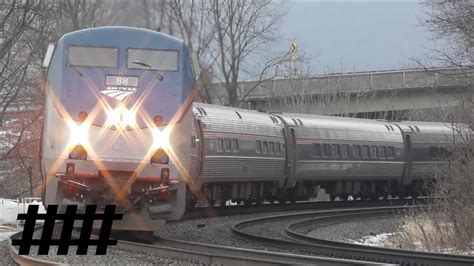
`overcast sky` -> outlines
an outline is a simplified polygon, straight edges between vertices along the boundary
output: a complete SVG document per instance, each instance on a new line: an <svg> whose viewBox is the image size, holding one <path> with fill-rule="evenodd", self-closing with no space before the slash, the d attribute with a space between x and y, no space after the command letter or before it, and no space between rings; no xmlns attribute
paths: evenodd
<svg viewBox="0 0 474 266"><path fill-rule="evenodd" d="M299 51L304 51L312 57L311 66L313 72L320 73L338 71L356 71L394 69L402 68L414 63L410 59L416 57L421 57L428 52L428 47L433 47L430 33L419 25L424 16L425 8L417 1L336 1L290 1L287 5L291 6L282 26L283 39L278 44L281 50L289 46L292 39L296 40Z"/></svg>

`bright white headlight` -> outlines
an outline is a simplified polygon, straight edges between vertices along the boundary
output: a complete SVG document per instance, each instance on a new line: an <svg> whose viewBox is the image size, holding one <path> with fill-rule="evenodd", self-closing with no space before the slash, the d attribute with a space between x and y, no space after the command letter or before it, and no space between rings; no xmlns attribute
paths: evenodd
<svg viewBox="0 0 474 266"><path fill-rule="evenodd" d="M128 126L134 126L136 123L136 110L132 109L128 110L125 106L121 105L120 105L113 109L106 109L107 118L106 125L110 127L110 126L114 126L117 128L122 129Z"/></svg>
<svg viewBox="0 0 474 266"><path fill-rule="evenodd" d="M151 146L155 149L161 148L165 149L169 148L170 144L169 143L169 136L170 134L169 129L168 131L166 127L164 130L161 130L157 128L153 128L152 130L153 138L153 146Z"/></svg>
<svg viewBox="0 0 474 266"><path fill-rule="evenodd" d="M85 123L78 125L73 121L69 121L67 122L69 129L70 136L69 143L71 145L75 145L79 144L84 145L87 143L88 137L88 131L89 125Z"/></svg>

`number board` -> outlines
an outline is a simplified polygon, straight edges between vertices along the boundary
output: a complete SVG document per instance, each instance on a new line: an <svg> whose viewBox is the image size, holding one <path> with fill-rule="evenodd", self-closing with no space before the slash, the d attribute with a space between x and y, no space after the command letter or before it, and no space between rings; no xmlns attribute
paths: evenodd
<svg viewBox="0 0 474 266"><path fill-rule="evenodd" d="M108 75L107 77L106 75L106 86L115 86L134 87L138 87L138 83L139 83L138 77L128 76L112 76Z"/></svg>

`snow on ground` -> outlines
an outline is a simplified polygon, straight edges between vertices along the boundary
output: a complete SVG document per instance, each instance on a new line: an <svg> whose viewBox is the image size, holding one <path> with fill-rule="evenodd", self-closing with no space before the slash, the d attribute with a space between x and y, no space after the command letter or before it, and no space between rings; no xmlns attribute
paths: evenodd
<svg viewBox="0 0 474 266"><path fill-rule="evenodd" d="M395 232L393 233L381 233L381 234L365 236L360 239L356 240L347 239L346 241L350 243L358 244L363 245L380 247L387 248L398 248L394 244L390 239L395 235L399 234L401 232ZM442 249L441 253L450 254L460 254L455 252L453 248L447 248L443 250ZM467 255L474 256L474 250L470 251L466 251L461 253L461 255ZM419 242L414 250L421 251L425 251Z"/></svg>
<svg viewBox="0 0 474 266"><path fill-rule="evenodd" d="M21 230L22 229L16 228L15 228L15 230L8 230L0 229L0 241L6 240L8 237Z"/></svg>
<svg viewBox="0 0 474 266"><path fill-rule="evenodd" d="M361 239L357 240L352 240L348 239L347 241L351 243L363 245L373 246L389 248L394 248L393 244L389 241L390 237L397 233L381 233L381 234L365 236Z"/></svg>

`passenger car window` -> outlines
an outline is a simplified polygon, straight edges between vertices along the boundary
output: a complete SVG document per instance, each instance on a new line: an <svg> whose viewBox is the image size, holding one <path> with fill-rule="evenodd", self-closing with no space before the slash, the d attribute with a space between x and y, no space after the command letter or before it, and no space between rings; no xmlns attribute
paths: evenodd
<svg viewBox="0 0 474 266"><path fill-rule="evenodd" d="M332 159L333 158L339 158L340 156L339 145L337 144L332 144L331 147L332 152L331 150Z"/></svg>
<svg viewBox="0 0 474 266"><path fill-rule="evenodd" d="M378 158L378 147L374 145L371 145L370 148L370 157L373 158Z"/></svg>
<svg viewBox="0 0 474 266"><path fill-rule="evenodd" d="M256 151L257 153L261 153L262 147L261 141L258 141L257 139L256 144Z"/></svg>
<svg viewBox="0 0 474 266"><path fill-rule="evenodd" d="M279 142L276 142L275 145L275 150L277 154L278 152L278 155L281 151L281 147Z"/></svg>
<svg viewBox="0 0 474 266"><path fill-rule="evenodd" d="M394 147L392 146L388 146L387 149L387 158L394 158Z"/></svg>
<svg viewBox="0 0 474 266"><path fill-rule="evenodd" d="M380 158L384 159L386 156L386 147L384 146L380 146L379 149L379 158Z"/></svg>
<svg viewBox="0 0 474 266"><path fill-rule="evenodd" d="M269 142L269 153L273 154L274 152L274 142Z"/></svg>
<svg viewBox="0 0 474 266"><path fill-rule="evenodd" d="M233 151L237 151L239 150L238 139L232 139L232 149Z"/></svg>
<svg viewBox="0 0 474 266"><path fill-rule="evenodd" d="M348 158L348 151L349 149L348 144L342 144L341 147L341 151L340 149L341 155L341 157L344 158Z"/></svg>
<svg viewBox="0 0 474 266"><path fill-rule="evenodd" d="M323 144L323 156L326 157L330 157L331 153L331 151L330 144Z"/></svg>
<svg viewBox="0 0 474 266"><path fill-rule="evenodd" d="M230 151L232 150L231 145L231 139L224 139L224 145L225 151Z"/></svg>
<svg viewBox="0 0 474 266"><path fill-rule="evenodd" d="M263 141L263 150L262 148L263 152L264 153L268 153L268 142L267 141Z"/></svg>
<svg viewBox="0 0 474 266"><path fill-rule="evenodd" d="M369 149L368 145L362 145L361 148L361 154L362 158L368 158L369 156Z"/></svg>
<svg viewBox="0 0 474 266"><path fill-rule="evenodd" d="M355 158L360 158L360 145L352 145L352 157Z"/></svg>
<svg viewBox="0 0 474 266"><path fill-rule="evenodd" d="M219 151L223 151L224 149L223 139L221 138L219 138L218 141L217 150Z"/></svg>
<svg viewBox="0 0 474 266"><path fill-rule="evenodd" d="M313 157L318 158L322 157L321 156L321 145L319 144L312 144L312 153Z"/></svg>

